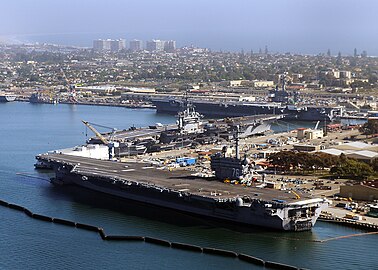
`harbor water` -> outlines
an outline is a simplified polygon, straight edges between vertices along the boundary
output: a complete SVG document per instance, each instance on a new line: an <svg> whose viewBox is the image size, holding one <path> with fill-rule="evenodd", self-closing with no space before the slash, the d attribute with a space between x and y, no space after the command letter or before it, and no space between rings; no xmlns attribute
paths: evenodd
<svg viewBox="0 0 378 270"><path fill-rule="evenodd" d="M174 116L156 114L154 110L91 106L36 104L14 102L0 104L1 127L0 132L0 200L24 206L36 213L93 225L104 228L106 234L148 236L175 242L181 242L200 246L230 250L255 256L267 261L273 261L309 269L378 269L378 258L376 254L377 235L366 235L322 242L317 241L335 237L363 233L363 230L322 222L318 222L311 232L285 233L254 228L238 227L155 207L121 200L99 193L75 187L55 187L47 181L52 174L34 170L35 155L50 150L64 148L82 144L91 134L80 121L84 120L120 129L150 125L156 123L174 123ZM179 250L143 242L115 242L104 241L95 233L33 219L18 211L0 206L0 269L192 269L265 269L236 259L187 251Z"/></svg>

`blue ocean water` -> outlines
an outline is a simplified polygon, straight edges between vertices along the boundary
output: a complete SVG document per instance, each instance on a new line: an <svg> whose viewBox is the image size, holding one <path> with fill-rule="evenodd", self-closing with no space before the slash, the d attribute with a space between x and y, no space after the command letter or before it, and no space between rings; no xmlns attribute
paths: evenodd
<svg viewBox="0 0 378 270"><path fill-rule="evenodd" d="M107 234L141 235L160 238L175 242L184 242L197 245L231 250L249 254L260 258L312 269L378 269L378 259L375 253L378 236L370 235L349 238L321 243L312 241L326 238L360 233L364 231L322 222L318 222L312 232L294 233L283 233L252 228L248 229L218 223L155 207L122 201L109 196L75 187L55 187L46 180L52 175L33 170L34 155L50 150L69 147L83 143L86 139L86 131L81 119L120 129L136 126L144 126L158 122L165 123L174 123L174 116L156 114L154 110L136 110L113 107L106 107L17 103L0 103L0 117L1 121L0 138L0 199L24 206L36 213L87 223L104 228ZM0 269L141 269L264 269L235 259L178 250L141 242L112 242L104 241L95 233L32 219L20 212L0 206Z"/></svg>

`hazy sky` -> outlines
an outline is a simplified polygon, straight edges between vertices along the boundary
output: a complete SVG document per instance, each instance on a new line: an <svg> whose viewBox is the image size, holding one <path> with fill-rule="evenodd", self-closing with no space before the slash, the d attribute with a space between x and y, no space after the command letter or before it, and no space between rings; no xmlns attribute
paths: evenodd
<svg viewBox="0 0 378 270"><path fill-rule="evenodd" d="M177 40L179 46L190 45L226 50L257 50L267 45L271 51L313 53L325 52L329 47L335 55L339 51L351 55L355 46L359 51L367 50L369 54L378 54L378 0L179 0L16 0L2 0L0 12L0 36L15 36L19 39L25 40L54 41L67 44L91 46L92 39L97 38L119 37L129 39L135 38L146 39L156 38Z"/></svg>

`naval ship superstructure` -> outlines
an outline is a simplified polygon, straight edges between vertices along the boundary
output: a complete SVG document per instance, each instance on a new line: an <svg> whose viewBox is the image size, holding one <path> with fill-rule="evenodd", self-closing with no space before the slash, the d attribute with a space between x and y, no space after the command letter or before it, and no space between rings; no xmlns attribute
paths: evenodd
<svg viewBox="0 0 378 270"><path fill-rule="evenodd" d="M297 203L291 203L281 199L276 198L269 202L262 202L259 196L259 190L254 189L256 192L253 197L248 198L248 204L251 215L255 215L257 225L269 227L272 224L279 223L284 230L302 231L311 229L314 225L322 209L327 207L328 203L325 199L315 198L300 200L301 196L296 191L290 191L298 201ZM256 185L258 175L254 170L255 163L244 156L244 158L240 158L239 147L239 135L240 131L237 125L234 130L235 146L235 156L227 156L227 147L225 146L221 153L217 153L211 156L211 168L214 172L215 176L218 180L239 184L250 187ZM261 191L265 184L265 175L263 175L260 180L259 186ZM241 205L245 205L243 198L237 200Z"/></svg>
<svg viewBox="0 0 378 270"><path fill-rule="evenodd" d="M226 140L230 139L229 135L236 125L240 127L240 137L244 138L255 135L261 135L271 130L271 124L278 119L282 119L282 115L262 115L217 119L203 119L203 115L197 112L195 108L190 102L186 102L185 108L177 114L177 121L176 125L156 125L138 129L134 128L127 130L119 131L115 130L113 132L90 138L88 143L95 144L107 143L110 141L116 142L118 146L115 152L115 156L125 156L148 153L187 147L193 144L203 144L212 143L219 139Z"/></svg>

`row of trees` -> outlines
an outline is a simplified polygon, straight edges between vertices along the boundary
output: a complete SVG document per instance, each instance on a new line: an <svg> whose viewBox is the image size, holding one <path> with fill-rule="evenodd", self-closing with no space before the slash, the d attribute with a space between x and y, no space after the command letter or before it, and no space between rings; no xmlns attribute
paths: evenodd
<svg viewBox="0 0 378 270"><path fill-rule="evenodd" d="M335 156L324 153L312 153L288 151L280 151L282 152L273 153L268 157L268 161L277 169L286 172L304 173L315 172L321 170L330 169L330 173L335 177L340 178L346 178L358 180L363 180L370 176L374 175L378 173L378 159L374 160L372 164L368 164L357 160L348 158L343 153L339 156Z"/></svg>
<svg viewBox="0 0 378 270"><path fill-rule="evenodd" d="M369 119L365 124L361 126L362 127L358 130L361 132L365 135L371 135L378 134L378 119Z"/></svg>

